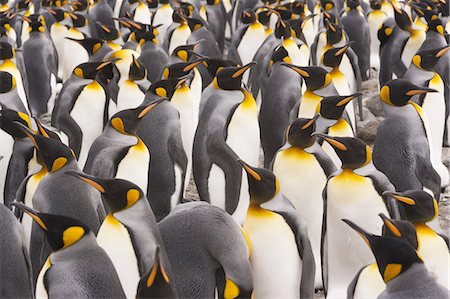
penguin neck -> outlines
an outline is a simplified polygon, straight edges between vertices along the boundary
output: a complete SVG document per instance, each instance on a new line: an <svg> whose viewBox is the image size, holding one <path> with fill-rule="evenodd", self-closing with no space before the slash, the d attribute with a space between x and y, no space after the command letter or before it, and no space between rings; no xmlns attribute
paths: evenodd
<svg viewBox="0 0 450 299"><path fill-rule="evenodd" d="M433 71L431 71L419 68L413 63L411 63L410 66L411 71L415 73L420 73L422 78L422 75L425 80L429 80L433 78L436 73Z"/></svg>
<svg viewBox="0 0 450 299"><path fill-rule="evenodd" d="M64 262L70 260L77 259L80 255L81 252L85 252L94 246L98 246L94 235L92 232L88 232L79 240L73 244L65 248L63 248L53 252L49 257L52 265L58 263L59 261Z"/></svg>
<svg viewBox="0 0 450 299"><path fill-rule="evenodd" d="M385 108L384 110L386 114L386 117L394 117L392 118L401 117L408 117L410 116L412 112L417 113L415 109L412 105L408 104L404 106L397 106L387 105L383 103Z"/></svg>
<svg viewBox="0 0 450 299"><path fill-rule="evenodd" d="M386 291L390 293L400 292L409 289L414 289L420 287L422 287L416 283L420 281L422 286L430 286L435 284L434 278L430 274L423 263L415 263L409 267L406 271L400 274L386 284Z"/></svg>
<svg viewBox="0 0 450 299"><path fill-rule="evenodd" d="M63 174L69 171L81 171L77 162L74 158L69 158L66 164L62 167L56 171L50 171L49 174Z"/></svg>

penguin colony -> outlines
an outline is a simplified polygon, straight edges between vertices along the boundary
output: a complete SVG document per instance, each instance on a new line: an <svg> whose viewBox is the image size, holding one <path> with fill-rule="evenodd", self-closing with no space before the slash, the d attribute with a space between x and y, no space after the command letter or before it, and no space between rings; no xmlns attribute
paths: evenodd
<svg viewBox="0 0 450 299"><path fill-rule="evenodd" d="M0 174L0 298L311 298L322 289L327 298L449 298L450 260L448 236L443 235L438 219L440 193L449 182L449 173L441 158L443 146L450 146L450 85L449 6L447 0L296 0L292 1L266 0L0 0ZM371 74L379 79L379 102L385 114L372 147L355 137L363 116L361 85ZM187 199L193 184L201 200Z"/></svg>

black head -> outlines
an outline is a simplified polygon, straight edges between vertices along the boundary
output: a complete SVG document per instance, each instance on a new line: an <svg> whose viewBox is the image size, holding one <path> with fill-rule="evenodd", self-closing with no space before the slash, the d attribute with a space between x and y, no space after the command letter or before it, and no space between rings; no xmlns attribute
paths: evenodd
<svg viewBox="0 0 450 299"><path fill-rule="evenodd" d="M394 16L397 26L401 29L405 31L411 31L412 27L412 21L408 14L402 9L397 7L394 5L393 4L394 12Z"/></svg>
<svg viewBox="0 0 450 299"><path fill-rule="evenodd" d="M141 189L136 185L129 181L121 179L107 179L95 177L81 172L75 172L71 171L66 173L67 174L75 177L97 189L101 194L102 198L107 205L111 213L113 214L127 209L134 205L137 201L142 199L146 200L145 196Z"/></svg>
<svg viewBox="0 0 450 299"><path fill-rule="evenodd" d="M413 223L425 223L430 221L434 219L438 214L438 203L436 199L431 195L425 191L421 190L410 190L403 192L387 192L383 193L383 197L387 197L395 199L401 207L404 213L407 220Z"/></svg>
<svg viewBox="0 0 450 299"><path fill-rule="evenodd" d="M38 32L42 33L46 32L45 21L44 17L40 15L36 14L34 14L27 17L23 17L24 20L29 23L29 32Z"/></svg>
<svg viewBox="0 0 450 299"><path fill-rule="evenodd" d="M153 261L153 265L149 271L142 276L139 282L137 292L136 298L177 298L177 295L175 289L172 285L170 279L167 274L160 260L160 250L159 245L155 251L155 255Z"/></svg>
<svg viewBox="0 0 450 299"><path fill-rule="evenodd" d="M286 39L291 37L292 35L291 27L290 24L285 21L282 20L282 18L278 18L278 20L275 26L274 34L277 39L285 38Z"/></svg>
<svg viewBox="0 0 450 299"><path fill-rule="evenodd" d="M393 279L394 279L409 269L413 265L417 263L422 264L423 262L417 254L415 249L408 243L402 239L385 236L377 236L367 232L349 220L344 219L342 220L346 223L359 234L371 249L376 259L379 270L385 283L387 283Z"/></svg>
<svg viewBox="0 0 450 299"><path fill-rule="evenodd" d="M96 27L99 37L103 39L103 40L110 41L116 40L120 35L119 31L114 27L112 26L105 25L100 22L96 22Z"/></svg>
<svg viewBox="0 0 450 299"><path fill-rule="evenodd" d="M47 10L52 14L55 19L56 22L62 22L66 17L67 16L64 10L59 8L52 8Z"/></svg>
<svg viewBox="0 0 450 299"><path fill-rule="evenodd" d="M249 186L250 202L259 205L268 201L275 197L279 190L279 185L278 181L275 176L272 172L266 169L253 167L241 160L238 160L246 172Z"/></svg>
<svg viewBox="0 0 450 299"><path fill-rule="evenodd" d="M117 131L123 134L128 135L135 135L139 125L140 121L154 108L160 103L166 99L162 98L155 101L148 105L142 105L136 108L123 110L117 113L110 118L109 124Z"/></svg>
<svg viewBox="0 0 450 299"><path fill-rule="evenodd" d="M71 8L75 11L84 11L88 8L89 4L88 0L78 0L76 1L72 1L70 4Z"/></svg>
<svg viewBox="0 0 450 299"><path fill-rule="evenodd" d="M372 10L380 10L382 5L382 1L378 0L371 0L370 2L370 6Z"/></svg>
<svg viewBox="0 0 450 299"><path fill-rule="evenodd" d="M175 78L177 78L185 76L191 73L192 70L204 61L204 59L200 59L190 62L183 62L177 63L170 65L164 69L163 74L164 79Z"/></svg>
<svg viewBox="0 0 450 299"><path fill-rule="evenodd" d="M22 128L16 123L19 123L31 130L32 130L30 116L27 114L9 109L2 109L0 112L0 128L10 135L15 138L25 138L27 137Z"/></svg>
<svg viewBox="0 0 450 299"><path fill-rule="evenodd" d="M243 24L251 24L255 23L257 19L256 15L253 10L249 9L245 9L241 14L241 15L240 19Z"/></svg>
<svg viewBox="0 0 450 299"><path fill-rule="evenodd" d="M330 24L334 27L331 30L338 28L335 26L339 24L339 18L333 13L331 11L329 12L322 9L323 19L323 21L322 21L325 28L327 29L329 23Z"/></svg>
<svg viewBox="0 0 450 299"><path fill-rule="evenodd" d="M28 207L21 203L14 202L12 205L30 216L39 226L44 232L48 242L53 252L69 247L77 242L90 232L90 230L87 225L76 219L67 216L43 213Z"/></svg>
<svg viewBox="0 0 450 299"><path fill-rule="evenodd" d="M82 63L75 68L73 72L78 78L95 80L98 74L104 69L115 62L115 60L106 60L108 61L92 62Z"/></svg>
<svg viewBox="0 0 450 299"><path fill-rule="evenodd" d="M289 144L295 147L302 148L302 149L307 148L313 145L316 139L312 134L314 133L316 128L315 123L319 115L314 116L316 117L310 118L301 118L297 119L289 125L286 131L287 140Z"/></svg>
<svg viewBox="0 0 450 299"><path fill-rule="evenodd" d="M332 45L333 45L339 42L343 39L344 35L344 32L340 25L336 24L333 24L329 22L327 22L326 29L326 36L327 44Z"/></svg>
<svg viewBox="0 0 450 299"><path fill-rule="evenodd" d="M199 44L197 43L195 44L183 45L176 47L172 53L172 57L173 56L180 58L183 62L187 62L191 60L191 59L194 55L194 51L195 51Z"/></svg>
<svg viewBox="0 0 450 299"><path fill-rule="evenodd" d="M179 87L191 77L183 77L181 78L167 79L158 81L152 84L147 92L149 92L153 94L158 96L158 97L171 99L177 88Z"/></svg>
<svg viewBox="0 0 450 299"><path fill-rule="evenodd" d="M80 13L67 13L71 19L72 21L73 27L78 28L84 27L88 25L88 21L87 17Z"/></svg>
<svg viewBox="0 0 450 299"><path fill-rule="evenodd" d="M436 90L415 85L408 80L400 79L392 79L383 86L380 91L380 99L385 103L391 106L404 106L408 104L412 96L424 94L428 92L436 92Z"/></svg>
<svg viewBox="0 0 450 299"><path fill-rule="evenodd" d="M323 64L326 66L334 68L339 67L340 64L342 60L344 54L349 47L350 45L348 44L342 47L331 48L324 52L322 60Z"/></svg>
<svg viewBox="0 0 450 299"><path fill-rule="evenodd" d="M366 165L372 161L372 153L370 147L363 141L357 138L347 137L333 137L325 134L319 133L313 133L331 145L342 162L342 169L355 169L360 168Z"/></svg>
<svg viewBox="0 0 450 299"><path fill-rule="evenodd" d="M418 249L418 242L416 229L412 223L408 221L402 220L389 219L388 217L381 213L378 215L383 219L382 235L395 238L399 238L407 242L412 247L416 250Z"/></svg>
<svg viewBox="0 0 450 299"><path fill-rule="evenodd" d="M436 19L429 20L428 23L428 27L427 32L432 32L432 31L436 32L442 36L445 36L445 29L443 25L441 20L438 18L434 18Z"/></svg>
<svg viewBox="0 0 450 299"><path fill-rule="evenodd" d="M293 2L292 2L290 6L291 11L292 11L296 14L302 17L305 15L305 3L302 1L297 0Z"/></svg>
<svg viewBox="0 0 450 299"><path fill-rule="evenodd" d="M172 21L175 23L183 24L187 24L188 23L187 18L188 16L186 15L184 10L180 8L176 9L175 9L172 15Z"/></svg>
<svg viewBox="0 0 450 299"><path fill-rule="evenodd" d="M412 62L416 67L429 71L432 71L435 66L441 57L450 49L449 45L446 46L434 49L424 50L419 52L413 57Z"/></svg>
<svg viewBox="0 0 450 299"><path fill-rule="evenodd" d="M14 77L8 72L0 71L0 94L8 93L9 92L15 89L16 85L16 81Z"/></svg>
<svg viewBox="0 0 450 299"><path fill-rule="evenodd" d="M235 63L229 60L219 59L205 58L205 59L202 63L207 69L209 74L214 77L217 75L218 70L222 70L221 69L226 67L237 66Z"/></svg>
<svg viewBox="0 0 450 299"><path fill-rule="evenodd" d="M352 95L346 96L332 96L324 97L318 105L318 109L321 116L327 119L338 120L341 118L347 104L352 100L362 95L361 93L357 93Z"/></svg>
<svg viewBox="0 0 450 299"><path fill-rule="evenodd" d="M431 2L410 2L409 4L410 6L416 14L420 17L424 17L427 21L431 20L432 17L437 15L439 13L437 7Z"/></svg>
<svg viewBox="0 0 450 299"><path fill-rule="evenodd" d="M2 60L11 59L15 57L15 50L13 46L10 43L2 41L0 43L0 60Z"/></svg>
<svg viewBox="0 0 450 299"><path fill-rule="evenodd" d="M188 24L191 31L193 32L197 30L203 28L201 27L205 27L205 24L203 20L196 18L188 18Z"/></svg>
<svg viewBox="0 0 450 299"><path fill-rule="evenodd" d="M180 9L183 10L183 15L188 16L186 17L191 17L194 11L195 11L195 7L190 3L186 2L181 2L181 0L178 4Z"/></svg>
<svg viewBox="0 0 450 299"><path fill-rule="evenodd" d="M221 68L217 73L214 79L213 84L218 88L225 90L240 90L241 88L243 74L248 70L257 63L252 62L244 66L233 66Z"/></svg>
<svg viewBox="0 0 450 299"><path fill-rule="evenodd" d="M271 58L269 64L270 66L278 62L283 62L291 64L292 62L291 57L290 59L289 54L286 49L283 45L279 45L281 46L276 47L272 53Z"/></svg>
<svg viewBox="0 0 450 299"><path fill-rule="evenodd" d="M388 41L394 30L395 26L396 25L388 22L384 22L380 28L378 29L377 34L378 40L379 40L381 45L383 45Z"/></svg>
<svg viewBox="0 0 450 299"><path fill-rule="evenodd" d="M95 54L100 50L104 43L103 40L96 38L92 38L90 37L79 40L67 37L65 38L68 39L69 39L78 43L85 48L89 55L91 56Z"/></svg>
<svg viewBox="0 0 450 299"><path fill-rule="evenodd" d="M130 79L134 81L138 81L143 79L146 78L147 74L147 69L136 59L134 55L132 55L132 61L130 65L129 76Z"/></svg>
<svg viewBox="0 0 450 299"><path fill-rule="evenodd" d="M325 87L329 85L332 80L331 76L324 68L315 66L311 66L305 67L297 66L290 64L283 63L282 65L287 67L293 70L302 76L306 84L308 90L314 91Z"/></svg>

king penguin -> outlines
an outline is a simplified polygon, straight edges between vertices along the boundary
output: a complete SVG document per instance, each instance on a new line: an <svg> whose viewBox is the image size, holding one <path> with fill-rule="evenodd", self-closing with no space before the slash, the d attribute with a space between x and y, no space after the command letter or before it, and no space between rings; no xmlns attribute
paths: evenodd
<svg viewBox="0 0 450 299"><path fill-rule="evenodd" d="M417 231L418 245L418 251L432 276L436 278L437 282L450 290L450 275L448 270L450 267L450 258L448 238L444 235L440 235L433 230L430 226L438 217L439 212L438 205L438 201L428 193L422 190L412 190L398 193L388 192L383 195L395 199L400 205L404 218L414 224Z"/></svg>
<svg viewBox="0 0 450 299"><path fill-rule="evenodd" d="M447 168L442 162L442 145L443 143L446 114L445 84L443 79L436 70L435 67L440 59L450 48L450 46L439 47L439 48L421 51L414 55L410 67L403 78L414 84L435 90L438 92L427 93L423 96L417 96L412 99L421 106L426 117L430 128L429 132L430 158L434 168L439 174L441 178L441 186L444 187L449 184L449 172Z"/></svg>
<svg viewBox="0 0 450 299"><path fill-rule="evenodd" d="M249 202L247 182L242 180L243 171L237 161L237 157L245 159L254 165L258 163L260 142L260 137L257 113L257 108L255 100L249 91L242 87L242 76L254 63L239 67L226 67L219 70L211 85L203 91L199 123L194 137L193 160L193 170L194 180L198 189L201 200L209 202L224 209L235 217L239 224L243 223Z"/></svg>
<svg viewBox="0 0 450 299"><path fill-rule="evenodd" d="M118 179L101 179L81 173L70 173L100 191L103 200L109 211L99 230L97 237L97 242L106 252L112 261L116 270L127 298L135 297L140 277L151 270L150 266L155 263L154 257L158 249L160 255L161 265L167 276L172 277L170 264L164 248L156 220L145 195L139 187L129 181Z"/></svg>
<svg viewBox="0 0 450 299"><path fill-rule="evenodd" d="M430 152L428 136L428 122L421 107L410 100L413 95L418 95L433 91L432 89L417 86L406 80L400 79L389 80L382 88L380 92L380 98L383 102L386 118L379 126L375 140L373 149L374 165L386 175L395 187L397 191L415 190L425 188L431 191L431 192L437 199L440 193L441 184L439 175L433 167L430 158Z"/></svg>
<svg viewBox="0 0 450 299"><path fill-rule="evenodd" d="M150 155L148 148L138 136L136 132L141 121L145 116L149 112L160 103L164 99L160 99L149 105L143 105L133 109L124 110L115 114L108 123L103 133L92 143L84 169L86 173L103 178L120 178L129 180L140 187L147 195L149 177Z"/></svg>
<svg viewBox="0 0 450 299"><path fill-rule="evenodd" d="M45 235L46 239L52 250L40 271L36 286L35 297L40 298L46 298L51 296L60 297L68 297L72 296L81 297L103 297L126 298L118 276L111 261L104 250L98 245L94 235L89 226L74 218L62 215L43 213L19 203L14 203L14 206L30 216Z"/></svg>
<svg viewBox="0 0 450 299"><path fill-rule="evenodd" d="M247 174L250 197L250 206L243 227L252 245L250 255L250 261L252 269L254 296L261 297L311 298L314 292L315 264L305 219L301 217L292 204L280 191L278 180L272 172L266 169L253 167L239 160Z"/></svg>
<svg viewBox="0 0 450 299"><path fill-rule="evenodd" d="M350 218L359 223L363 223L367 228L381 233L381 225L377 217L378 213L388 214L387 207L381 195L385 191L394 189L387 177L373 166L371 150L368 145L359 139L347 137L331 137L320 133L316 134L333 147L342 162L341 170L334 173L329 177L323 193L324 205L324 212L322 236L322 263L324 286L328 298L341 298L345 297L349 283L360 268L373 261L373 257L366 252L362 240L354 237L349 227L341 222L341 218Z"/></svg>
<svg viewBox="0 0 450 299"><path fill-rule="evenodd" d="M175 48L181 45L187 45L187 40L191 34L191 30L188 24L188 20L181 10L174 10L172 17L173 22L171 26L167 30L164 40L163 46L170 56Z"/></svg>
<svg viewBox="0 0 450 299"><path fill-rule="evenodd" d="M369 27L370 37L370 67L378 71L380 70L380 42L378 38L378 31L388 16L382 9L382 1L378 0L371 0L370 3L371 11L367 15L367 19Z"/></svg>
<svg viewBox="0 0 450 299"><path fill-rule="evenodd" d="M250 246L248 239L243 232L241 227L235 222L231 216L221 209L204 202L187 202L179 205L165 218L158 224L172 267L176 289L180 298L205 298L214 297L218 288L219 297L230 298L250 298L253 290L252 272L249 260Z"/></svg>
<svg viewBox="0 0 450 299"><path fill-rule="evenodd" d="M356 231L364 242L370 247L377 262L378 269L386 285L386 289L376 298L383 299L406 298L423 298L427 297L434 298L448 298L450 295L449 291L441 285L437 283L426 268L421 257L407 241L401 239L388 236L378 236L368 232L349 220L343 218L343 221Z"/></svg>
<svg viewBox="0 0 450 299"><path fill-rule="evenodd" d="M323 207L322 193L327 181L327 177L337 170L332 161L323 150L316 142L316 137L310 135L315 131L316 127L315 123L317 116L311 119L305 118L299 118L289 125L286 131L286 136L287 142L275 155L272 164L273 171L279 181L280 192L290 200L299 213L305 219L308 226L308 233L314 255L316 268L315 281L314 285L316 289L322 288L320 245L321 239Z"/></svg>
<svg viewBox="0 0 450 299"><path fill-rule="evenodd" d="M94 141L102 132L108 118L109 107L110 101L108 92L105 85L100 79L98 75L101 70L113 63L112 59L104 62L90 62L82 64L75 68L71 77L64 85L58 97L52 116L52 125L63 131L69 138L69 145L74 151L81 168L85 165L89 149Z"/></svg>

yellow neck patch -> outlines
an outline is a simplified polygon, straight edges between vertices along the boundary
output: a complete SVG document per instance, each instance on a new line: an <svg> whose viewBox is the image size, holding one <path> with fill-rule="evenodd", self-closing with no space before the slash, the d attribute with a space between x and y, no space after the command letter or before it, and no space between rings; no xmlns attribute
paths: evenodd
<svg viewBox="0 0 450 299"><path fill-rule="evenodd" d="M227 299L232 299L236 298L239 294L240 293L239 288L233 281L228 278L226 278L226 283L224 293L224 298Z"/></svg>
<svg viewBox="0 0 450 299"><path fill-rule="evenodd" d="M85 232L85 231L82 227L78 226L74 226L66 229L63 233L62 239L64 244L63 248L65 248L75 243L80 240L83 236Z"/></svg>
<svg viewBox="0 0 450 299"><path fill-rule="evenodd" d="M400 264L388 264L385 269L383 276L385 283L386 283L393 279L399 275L402 269L402 265Z"/></svg>
<svg viewBox="0 0 450 299"><path fill-rule="evenodd" d="M123 134L126 134L123 122L120 118L116 117L111 120L111 123L114 129Z"/></svg>
<svg viewBox="0 0 450 299"><path fill-rule="evenodd" d="M127 199L127 204L126 208L128 208L132 206L138 201L140 197L140 193L139 190L135 189L129 189L126 195Z"/></svg>
<svg viewBox="0 0 450 299"><path fill-rule="evenodd" d="M55 159L52 165L51 173L59 170L67 164L67 158L63 157L58 157L60 158Z"/></svg>

